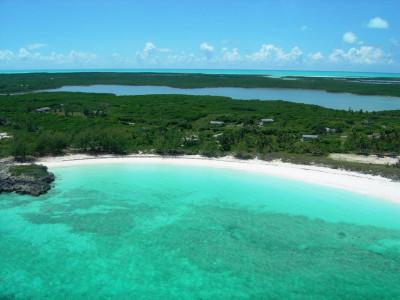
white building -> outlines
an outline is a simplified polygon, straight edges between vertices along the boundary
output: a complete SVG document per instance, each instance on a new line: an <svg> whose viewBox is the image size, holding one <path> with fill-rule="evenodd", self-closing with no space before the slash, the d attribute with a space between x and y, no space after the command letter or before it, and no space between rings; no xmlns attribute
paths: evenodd
<svg viewBox="0 0 400 300"><path fill-rule="evenodd" d="M337 130L335 128L331 128L327 127L325 129L326 133L336 133Z"/></svg>
<svg viewBox="0 0 400 300"><path fill-rule="evenodd" d="M12 136L11 135L7 135L9 134L5 132L0 132L0 140L5 139L12 138Z"/></svg>
<svg viewBox="0 0 400 300"><path fill-rule="evenodd" d="M272 118L263 118L265 119L261 119L261 124L269 123L273 123L274 121L274 119Z"/></svg>
<svg viewBox="0 0 400 300"><path fill-rule="evenodd" d="M210 121L210 125L222 125L225 123L223 121L219 121L213 120L214 121Z"/></svg>
<svg viewBox="0 0 400 300"><path fill-rule="evenodd" d="M40 113L46 113L51 111L51 108L49 107L41 107L43 108L38 108L34 110L35 112Z"/></svg>
<svg viewBox="0 0 400 300"><path fill-rule="evenodd" d="M303 134L302 136L302 140L315 140L319 138L319 137L320 136L316 135Z"/></svg>

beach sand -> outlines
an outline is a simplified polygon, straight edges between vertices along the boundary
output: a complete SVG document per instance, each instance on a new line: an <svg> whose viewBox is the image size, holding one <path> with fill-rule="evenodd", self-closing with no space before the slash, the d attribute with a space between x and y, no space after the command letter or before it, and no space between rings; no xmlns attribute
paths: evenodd
<svg viewBox="0 0 400 300"><path fill-rule="evenodd" d="M240 160L232 157L208 158L197 155L191 156L188 155L175 157L163 157L156 155L133 155L119 156L109 155L93 156L82 154L75 154L57 157L49 157L41 158L38 163L45 165L51 169L59 167L79 166L81 165L118 163L127 164L136 163L171 164L185 166L197 166L219 168L227 168L237 170L243 172L255 172L266 175L301 181L312 184L316 184L330 187L342 189L380 199L398 203L400 204L400 182L395 182L383 177L363 174L354 172L323 167L306 165L300 165L275 161L269 162L256 159L248 160Z"/></svg>
<svg viewBox="0 0 400 300"><path fill-rule="evenodd" d="M398 163L400 159L400 157L389 157L387 156L383 157L379 157L376 155L358 155L354 154L338 153L331 153L330 155L329 153L329 158L340 161L345 161L352 162L369 164L390 165L394 165Z"/></svg>

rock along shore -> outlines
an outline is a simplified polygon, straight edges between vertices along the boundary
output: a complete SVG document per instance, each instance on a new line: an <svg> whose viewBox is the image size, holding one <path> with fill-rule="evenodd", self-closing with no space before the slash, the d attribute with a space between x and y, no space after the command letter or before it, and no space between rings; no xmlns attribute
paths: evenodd
<svg viewBox="0 0 400 300"><path fill-rule="evenodd" d="M46 166L32 164L26 165L17 164L14 160L10 159L0 160L0 193L5 192L15 192L19 194L28 194L34 196L38 196L47 192L51 188L51 184L55 178L54 174L48 171Z"/></svg>

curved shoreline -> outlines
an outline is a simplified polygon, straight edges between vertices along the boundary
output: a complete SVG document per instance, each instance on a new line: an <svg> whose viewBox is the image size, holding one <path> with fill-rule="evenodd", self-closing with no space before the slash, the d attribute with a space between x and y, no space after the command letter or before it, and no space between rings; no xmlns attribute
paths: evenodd
<svg viewBox="0 0 400 300"><path fill-rule="evenodd" d="M40 159L38 163L45 165L50 168L103 164L128 163L146 163L188 166L208 167L229 169L247 172L254 172L282 178L300 181L310 184L314 184L341 189L400 204L400 183L392 181L383 177L324 167L305 165L300 165L275 161L269 162L256 159L250 160L241 160L230 157L214 158L208 158L197 155L189 156L166 157L155 155L134 155L118 156L110 155L94 156L81 154L56 157L48 157Z"/></svg>

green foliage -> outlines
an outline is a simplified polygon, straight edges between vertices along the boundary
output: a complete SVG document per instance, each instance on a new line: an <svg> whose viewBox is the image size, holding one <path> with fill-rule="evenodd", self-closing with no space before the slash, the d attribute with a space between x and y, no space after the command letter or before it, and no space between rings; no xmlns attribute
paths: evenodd
<svg viewBox="0 0 400 300"><path fill-rule="evenodd" d="M218 148L218 145L213 141L205 141L207 142L203 142L199 151L200 154L207 157L217 157L221 155L221 153Z"/></svg>
<svg viewBox="0 0 400 300"><path fill-rule="evenodd" d="M64 133L58 132L45 131L40 133L36 140L35 151L39 156L50 155L57 155L62 154L64 149L68 146L68 139Z"/></svg>
<svg viewBox="0 0 400 300"><path fill-rule="evenodd" d="M38 73L16 74L0 74L0 93L10 93L57 88L66 85L120 84L123 85L154 85L184 88L219 87L273 88L285 88L325 90L331 92L346 92L358 94L373 95L377 95L400 96L400 90L399 86L400 82L399 78L389 78L393 82L399 81L399 84L374 84L363 82L354 78L344 78L340 80L333 80L330 78L324 78L292 77L293 80L288 80L256 75L211 75L201 74L135 73L89 72L82 73ZM71 113L67 109L66 114Z"/></svg>
<svg viewBox="0 0 400 300"><path fill-rule="evenodd" d="M41 178L47 175L48 174L46 166L39 165L33 164L29 164L31 165L14 165L10 167L9 171L12 176L27 176L37 178L35 179Z"/></svg>
<svg viewBox="0 0 400 300"><path fill-rule="evenodd" d="M249 159L253 158L253 156L249 151L249 146L245 141L241 141L236 145L234 153L235 153L235 157L241 159Z"/></svg>
<svg viewBox="0 0 400 300"><path fill-rule="evenodd" d="M16 158L18 160L23 161L25 160L27 155L31 153L30 149L29 148L30 144L24 139L21 137L17 137L13 140L11 148L11 152L10 154Z"/></svg>
<svg viewBox="0 0 400 300"><path fill-rule="evenodd" d="M125 154L127 151L127 147L126 147L128 136L122 132L116 130L110 129L87 129L77 134L75 138L76 144L79 148L86 152L95 153L102 153Z"/></svg>
<svg viewBox="0 0 400 300"><path fill-rule="evenodd" d="M349 170L362 173L381 176L389 178L400 182L400 163L391 166L385 165L368 164L355 162L342 161L334 160L328 157L324 156L313 156L302 154L298 154L279 152L275 152L273 153L269 153L260 157L261 159L270 161L278 159L283 161L297 164L314 165L320 165L332 168L338 169Z"/></svg>
<svg viewBox="0 0 400 300"><path fill-rule="evenodd" d="M238 101L221 97L174 95L118 96L106 94L57 93L37 93L21 95L0 96L0 110L1 130L12 134L16 138L0 141L0 155L14 155L18 157L52 155L61 154L65 151L96 153L114 153L119 154L143 152L167 155L190 154L200 154L208 156L233 155L241 158L264 157L276 152L314 157L322 157L329 153L354 153L388 155L400 155L400 111L388 111L372 113L328 109L312 105L299 104L280 101ZM51 113L35 113L34 109L39 107L51 107ZM318 139L310 141L301 140L303 134L318 135ZM261 118L274 118L274 122L259 126ZM222 125L210 125L210 120L221 120L226 122ZM326 132L327 127L336 129L336 132Z"/></svg>

